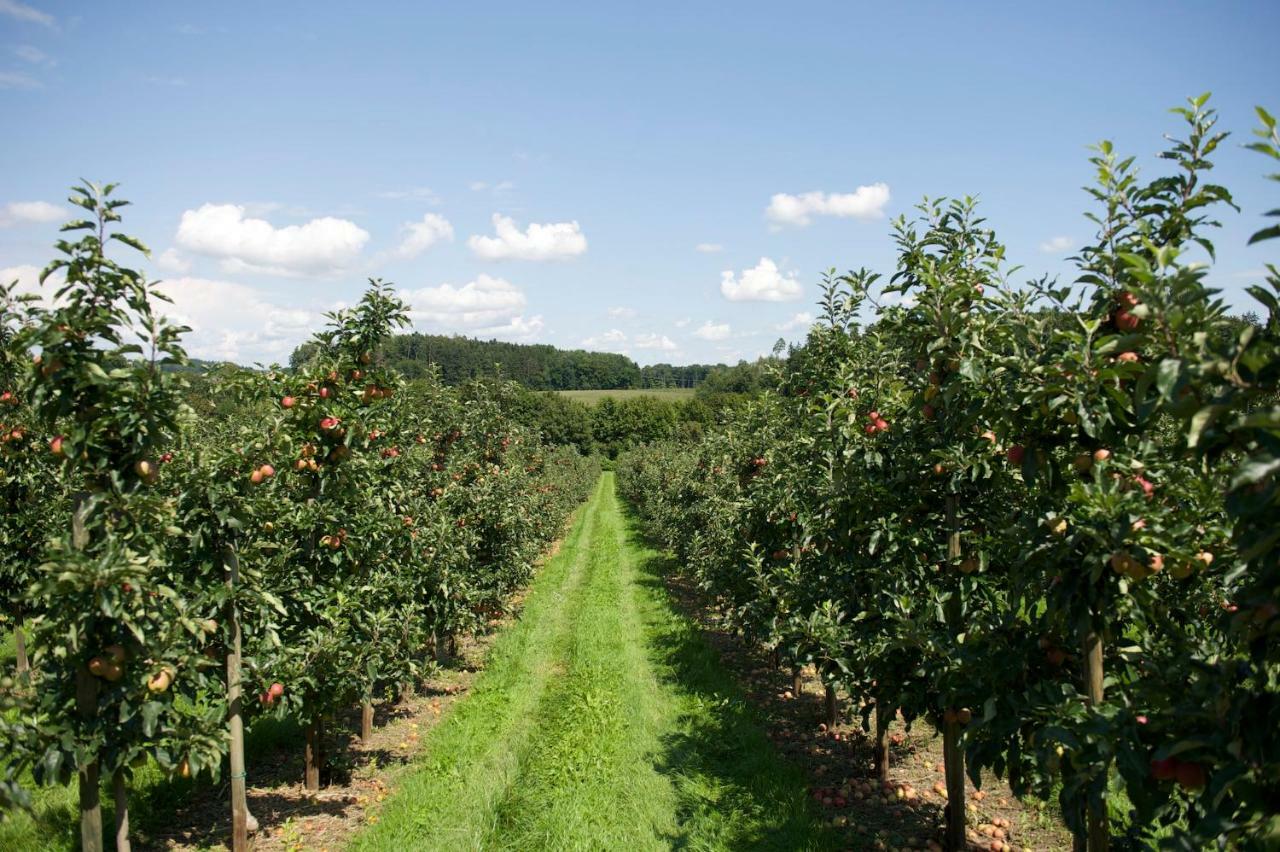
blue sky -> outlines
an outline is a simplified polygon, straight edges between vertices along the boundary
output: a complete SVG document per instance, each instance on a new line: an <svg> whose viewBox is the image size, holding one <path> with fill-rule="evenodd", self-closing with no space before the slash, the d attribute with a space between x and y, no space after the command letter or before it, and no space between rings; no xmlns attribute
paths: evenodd
<svg viewBox="0 0 1280 852"><path fill-rule="evenodd" d="M1240 149L1254 126L1253 104L1280 109L1280 67L1274 50L1280 3L632 3L424 3L122 4L0 0L0 274L25 281L49 259L68 186L78 178L119 181L133 203L126 227L153 248L152 270L188 325L193 356L278 361L319 325L322 311L354 300L370 275L393 281L412 303L418 329L625 352L642 363L734 360L767 352L778 338L802 339L826 267L893 270L889 220L928 196L974 194L1025 274L1071 274L1065 258L1090 235L1082 186L1090 181L1087 145L1108 137L1154 173L1163 133L1179 129L1167 108L1208 89L1232 134L1213 177L1233 190L1243 213L1224 211L1214 280L1241 310L1250 306L1243 289L1274 252L1244 244L1277 200L1262 157Z"/></svg>

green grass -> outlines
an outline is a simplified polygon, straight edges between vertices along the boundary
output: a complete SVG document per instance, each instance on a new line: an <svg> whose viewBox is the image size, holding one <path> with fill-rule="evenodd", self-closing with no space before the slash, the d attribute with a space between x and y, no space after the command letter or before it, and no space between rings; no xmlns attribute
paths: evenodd
<svg viewBox="0 0 1280 852"><path fill-rule="evenodd" d="M640 397L650 397L665 401L685 401L693 398L695 391L691 388L665 388L661 389L627 389L605 390L572 390L556 391L556 393L592 406L597 404L606 397L611 397L618 401Z"/></svg>
<svg viewBox="0 0 1280 852"><path fill-rule="evenodd" d="M378 823L356 839L355 848L365 850L444 849L806 849L829 845L804 795L804 779L776 756L752 710L691 623L673 611L661 581L659 556L641 544L617 502L612 475L606 473L559 554L540 572L518 623L496 641L488 666L473 691L427 740L424 760L386 803Z"/></svg>

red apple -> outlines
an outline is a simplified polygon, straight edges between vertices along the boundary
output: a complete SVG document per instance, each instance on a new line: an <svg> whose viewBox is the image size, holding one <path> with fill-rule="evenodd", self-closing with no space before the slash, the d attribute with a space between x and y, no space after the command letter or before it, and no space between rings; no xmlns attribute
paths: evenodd
<svg viewBox="0 0 1280 852"><path fill-rule="evenodd" d="M64 437L62 436L55 436L50 442L50 449L53 455L57 456L61 456L65 453L63 447Z"/></svg>
<svg viewBox="0 0 1280 852"><path fill-rule="evenodd" d="M271 478L276 472L273 466L269 464L264 464L258 469L262 474L263 478Z"/></svg>
<svg viewBox="0 0 1280 852"><path fill-rule="evenodd" d="M294 407L296 401L294 397L290 396L284 396L281 400L281 407L285 409L289 409Z"/></svg>
<svg viewBox="0 0 1280 852"><path fill-rule="evenodd" d="M1176 766L1175 774L1178 784L1186 790L1197 790L1203 788L1207 782L1207 773L1202 764L1178 761Z"/></svg>
<svg viewBox="0 0 1280 852"><path fill-rule="evenodd" d="M269 695L274 698L281 698L284 692L284 688L282 684L278 682L273 682L268 691Z"/></svg>
<svg viewBox="0 0 1280 852"><path fill-rule="evenodd" d="M1012 445L1007 451L1006 455L1008 460L1011 464L1018 465L1022 464L1025 457L1025 448L1021 445Z"/></svg>

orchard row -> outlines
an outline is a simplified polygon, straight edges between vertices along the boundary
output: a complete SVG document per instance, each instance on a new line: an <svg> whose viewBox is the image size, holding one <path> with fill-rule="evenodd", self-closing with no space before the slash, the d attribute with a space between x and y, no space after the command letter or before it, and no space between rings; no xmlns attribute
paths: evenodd
<svg viewBox="0 0 1280 852"><path fill-rule="evenodd" d="M698 445L659 444L620 461L619 485L743 633L798 667L813 664L830 688L847 691L868 726L875 712L878 771L888 778L887 731L897 717L935 728L945 739L948 845L965 847L965 777L1003 776L1019 795L1058 800L1081 849L1102 850L1118 836L1142 846L1272 848L1280 839L1280 493L1280 301L1280 275L1269 266L1265 285L1252 288L1266 319L1233 319L1207 283L1212 211L1233 205L1228 191L1204 180L1222 138L1203 97L1182 110L1187 132L1164 155L1172 172L1147 182L1105 142L1094 156L1097 240L1080 251L1073 286L1046 279L1012 287L1000 243L969 201L924 203L918 220L895 222L899 264L885 287L867 270L827 280L823 320L779 369L772 392ZM1280 160L1275 121L1262 110L1256 150ZM1280 235L1272 226L1253 241Z"/></svg>
<svg viewBox="0 0 1280 852"><path fill-rule="evenodd" d="M3 800L17 807L29 796L17 783L25 769L42 785L79 780L83 847L103 848L99 785L109 779L116 799L116 846L128 849L128 789L133 770L152 761L174 775L220 774L229 760L235 849L244 848L247 823L243 725L263 716L296 717L307 729L305 784L314 791L322 781L324 724L342 710L363 703L366 737L373 701L414 687L456 635L483 628L529 578L534 562L599 476L594 464L571 450L544 447L537 433L514 425L501 412L506 386L495 382L452 390L431 379L405 384L381 363L380 351L391 332L407 323L405 306L376 281L355 308L332 313L307 362L290 370L225 369L205 378L184 373L179 328L165 322L142 275L114 261L112 245L142 247L115 229L121 205L112 188L85 184L70 198L86 216L66 226L59 257L45 272L51 294L40 302L1 290L0 441L0 584L7 628L16 631L19 671L0 688Z"/></svg>

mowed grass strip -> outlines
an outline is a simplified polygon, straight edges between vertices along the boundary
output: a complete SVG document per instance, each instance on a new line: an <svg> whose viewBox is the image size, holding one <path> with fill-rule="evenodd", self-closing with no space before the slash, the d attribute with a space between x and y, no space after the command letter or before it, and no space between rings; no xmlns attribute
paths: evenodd
<svg viewBox="0 0 1280 852"><path fill-rule="evenodd" d="M612 473L606 475L563 549L536 580L519 623L495 644L487 670L452 716L428 737L423 767L408 777L355 847L362 850L451 849L589 850L612 849L826 849L829 841L806 798L802 776L778 757L732 679L689 621L674 611L661 580L662 559L637 539L616 498Z"/></svg>
<svg viewBox="0 0 1280 852"><path fill-rule="evenodd" d="M542 568L526 598L520 619L495 641L484 670L469 694L428 737L428 748L421 770L406 775L398 789L381 810L377 824L356 839L351 848L361 850L478 849L490 834L497 805L516 777L522 756L527 752L539 701L557 662L551 654L572 610L568 603L581 581L599 514L601 484L592 500L581 510L559 553Z"/></svg>

